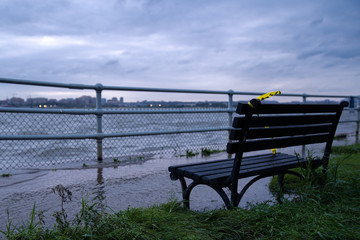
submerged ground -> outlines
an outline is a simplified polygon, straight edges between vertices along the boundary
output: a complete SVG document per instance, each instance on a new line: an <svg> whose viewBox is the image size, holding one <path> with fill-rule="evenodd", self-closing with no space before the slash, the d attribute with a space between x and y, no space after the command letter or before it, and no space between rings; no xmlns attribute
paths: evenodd
<svg viewBox="0 0 360 240"><path fill-rule="evenodd" d="M183 209L178 201L169 201L165 204L146 208L131 208L109 214L102 214L91 201L81 201L74 217L65 218L61 210L57 211L56 225L49 227L42 223L48 219L38 218L35 210L25 225L18 225L6 224L1 228L3 235L11 239L40 239L66 238L77 239L215 239L360 239L360 145L351 145L351 146L335 148L325 184L319 184L318 178L320 173L310 174L303 172L308 178L304 181L300 182L291 178L287 179L287 191L292 193L294 197L291 201L285 199L282 205L277 204L259 203L255 205L250 205L245 209L241 208L228 211L224 210L194 211ZM67 213L66 207L65 202L64 207Z"/></svg>
<svg viewBox="0 0 360 240"><path fill-rule="evenodd" d="M56 220L52 217L53 211L58 211L61 206L61 199L58 195L53 193L52 188L60 184L70 190L72 194L72 200L64 203L64 207L72 218L81 206L81 202L83 198L90 202L96 203L106 212L112 212L126 209L130 207L148 207L152 205L166 203L171 199L181 199L181 189L179 181L171 181L167 169L169 165L180 164L190 161L203 161L228 157L225 153L218 153L205 158L198 155L191 158L179 157L140 161L136 164L125 164L114 167L97 167L96 165L65 170L36 170L21 174L1 178L0 185L1 194L0 199L0 226L5 226L7 219L7 210L15 224L22 224L28 219L35 202L38 213L43 210L47 225L52 225ZM192 194L192 209L198 210L223 208L223 202L216 192L206 186L199 186ZM256 183L247 193L241 203L242 207L246 206L247 202L256 203L274 199L268 188L269 177Z"/></svg>

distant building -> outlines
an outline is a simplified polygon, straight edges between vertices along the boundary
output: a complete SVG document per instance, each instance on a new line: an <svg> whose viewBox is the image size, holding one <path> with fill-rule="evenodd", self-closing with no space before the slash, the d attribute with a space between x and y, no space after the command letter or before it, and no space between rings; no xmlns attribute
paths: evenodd
<svg viewBox="0 0 360 240"><path fill-rule="evenodd" d="M26 104L35 105L44 104L48 102L48 100L49 99L40 97L38 98L27 98L26 102L28 103Z"/></svg>
<svg viewBox="0 0 360 240"><path fill-rule="evenodd" d="M92 97L90 96L82 96L76 99L76 101L77 105L80 106L88 106L92 104Z"/></svg>
<svg viewBox="0 0 360 240"><path fill-rule="evenodd" d="M107 104L111 106L119 106L119 102L117 98L115 97L113 97L113 98L107 101Z"/></svg>
<svg viewBox="0 0 360 240"><path fill-rule="evenodd" d="M65 99L61 99L58 101L58 105L62 107L73 107L75 104L75 100L72 98L67 98Z"/></svg>
<svg viewBox="0 0 360 240"><path fill-rule="evenodd" d="M16 97L13 97L9 99L8 104L12 106L23 106L25 102L24 99Z"/></svg>

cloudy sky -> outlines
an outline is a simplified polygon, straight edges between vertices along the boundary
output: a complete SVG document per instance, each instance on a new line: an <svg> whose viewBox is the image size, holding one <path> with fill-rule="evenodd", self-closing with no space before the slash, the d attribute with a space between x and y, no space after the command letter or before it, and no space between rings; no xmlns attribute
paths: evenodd
<svg viewBox="0 0 360 240"><path fill-rule="evenodd" d="M360 95L360 0L248 0L98 0L0 0L0 77L9 78L56 82L90 84L100 83L112 86L130 86L193 89L224 90L263 92L275 90L292 93ZM1 84L0 98L16 96L27 97L43 96L60 98L69 96L68 90L42 88L21 88L13 85ZM124 94L127 100L139 100L140 96L135 97ZM157 95L152 97L160 100L161 96Z"/></svg>

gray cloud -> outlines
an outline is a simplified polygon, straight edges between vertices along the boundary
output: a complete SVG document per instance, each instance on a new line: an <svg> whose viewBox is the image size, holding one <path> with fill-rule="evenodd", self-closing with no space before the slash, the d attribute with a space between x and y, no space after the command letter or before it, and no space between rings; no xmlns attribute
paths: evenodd
<svg viewBox="0 0 360 240"><path fill-rule="evenodd" d="M318 19L316 19L310 22L310 25L314 26L321 25L319 24L323 23L324 19L322 18Z"/></svg>
<svg viewBox="0 0 360 240"><path fill-rule="evenodd" d="M101 82L106 85L119 85L177 88L180 81L182 84L181 88L232 89L242 91L265 91L276 87L283 91L316 93L320 91L335 95L334 89L342 88L343 94L358 94L353 87L346 89L342 86L353 86L357 84L360 48L358 40L360 36L359 15L360 4L356 1L339 2L334 0L326 1L268 1L264 0L246 1L229 0L221 1L210 0L206 1L124 0L95 1L81 0L74 1L58 0L50 1L36 0L3 0L0 4L0 71L3 77L82 83L94 83ZM318 88L311 85L315 80L318 84ZM7 93L16 90L6 90L0 97Z"/></svg>

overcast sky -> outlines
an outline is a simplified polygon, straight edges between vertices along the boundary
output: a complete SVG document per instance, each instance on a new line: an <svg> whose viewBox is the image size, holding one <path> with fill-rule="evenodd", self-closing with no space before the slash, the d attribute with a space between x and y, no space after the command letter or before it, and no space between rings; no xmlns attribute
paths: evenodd
<svg viewBox="0 0 360 240"><path fill-rule="evenodd" d="M90 84L102 83L102 85L194 89L248 91L263 92L278 90L288 93L360 95L360 1L356 0L271 0L121 0L0 0L0 77L55 82ZM43 88L20 88L14 85L0 84L0 98L19 96L24 98L41 96L61 98L69 96L68 90ZM126 100L141 100L145 95L134 97L124 93ZM159 93L155 98L161 100Z"/></svg>

